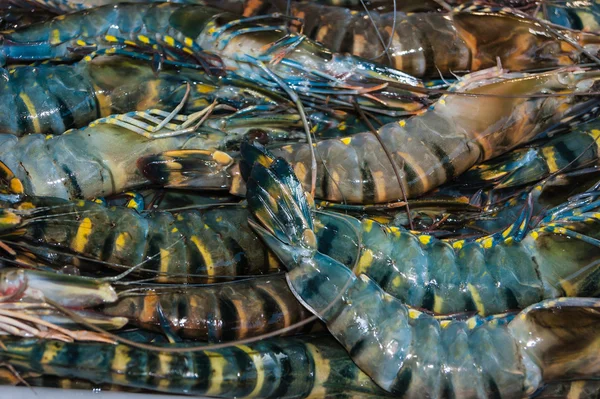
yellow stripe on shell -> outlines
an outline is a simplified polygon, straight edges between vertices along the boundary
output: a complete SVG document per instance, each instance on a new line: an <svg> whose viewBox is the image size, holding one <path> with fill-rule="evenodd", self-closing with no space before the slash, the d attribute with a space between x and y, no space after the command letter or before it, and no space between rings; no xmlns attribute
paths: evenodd
<svg viewBox="0 0 600 399"><path fill-rule="evenodd" d="M159 378L158 388L162 390L166 390L170 385L171 380L169 376L171 372L171 364L173 359L173 355L168 353L160 352L158 354L158 370L151 370L154 378Z"/></svg>
<svg viewBox="0 0 600 399"><path fill-rule="evenodd" d="M209 380L209 386L204 395L208 397L213 396L218 396L221 392L221 385L223 381L224 375L224 369L228 363L226 359L221 354L217 352L205 351L205 353L208 357L212 371L212 375L204 377Z"/></svg>
<svg viewBox="0 0 600 399"><path fill-rule="evenodd" d="M127 242L130 237L130 233L125 232L118 235L115 241L115 249L117 252L121 252L126 248Z"/></svg>
<svg viewBox="0 0 600 399"><path fill-rule="evenodd" d="M158 279L159 282L163 282L168 280L169 268L169 261L170 253L168 249L159 248L160 258L160 264L159 269L160 273Z"/></svg>
<svg viewBox="0 0 600 399"><path fill-rule="evenodd" d="M49 39L49 43L52 45L56 45L61 43L60 35L60 31L57 29L55 29L51 31Z"/></svg>
<svg viewBox="0 0 600 399"><path fill-rule="evenodd" d="M71 247L73 251L78 252L83 252L89 240L89 237L92 231L93 226L90 218L84 218L79 224L77 231L72 243Z"/></svg>
<svg viewBox="0 0 600 399"><path fill-rule="evenodd" d="M553 147L546 147L542 148L542 153L545 157L548 168L551 173L558 171L560 169L557 163L556 155L555 151Z"/></svg>
<svg viewBox="0 0 600 399"><path fill-rule="evenodd" d="M29 96L22 92L18 95L26 106L29 116L27 119L31 119L33 124L34 133L41 133L41 127L37 112L35 107Z"/></svg>
<svg viewBox="0 0 600 399"><path fill-rule="evenodd" d="M192 241L199 251L204 261L206 268L206 272L208 276L214 276L215 272L214 265L211 253L209 249L205 246L197 236L192 236L190 240Z"/></svg>
<svg viewBox="0 0 600 399"><path fill-rule="evenodd" d="M360 275L361 273L365 273L371 265L373 261L373 254L372 250L368 249L364 249L362 253L355 270L355 274Z"/></svg>
<svg viewBox="0 0 600 399"><path fill-rule="evenodd" d="M265 368L264 366L263 357L261 353L254 350L247 346L243 345L237 345L237 348L241 349L245 353L251 358L253 363L255 367L256 377L256 384L254 390L246 396L251 398L260 396L259 394L263 388L266 378Z"/></svg>
<svg viewBox="0 0 600 399"><path fill-rule="evenodd" d="M115 349L114 355L111 364L112 378L114 382L120 384L124 384L128 383L127 374L128 369L128 365L132 358L129 356L130 350L127 346L123 345L118 345Z"/></svg>
<svg viewBox="0 0 600 399"><path fill-rule="evenodd" d="M435 296L434 294L434 304L433 309L434 313L440 314L444 313L443 312L444 299L440 296L436 294Z"/></svg>
<svg viewBox="0 0 600 399"><path fill-rule="evenodd" d="M61 342L51 341L47 343L40 362L43 366L48 364L53 361L56 356L57 356L64 346Z"/></svg>
<svg viewBox="0 0 600 399"><path fill-rule="evenodd" d="M469 283L467 287L470 293L478 313L483 314L485 314L485 307L483 303L480 295L476 287Z"/></svg>
<svg viewBox="0 0 600 399"><path fill-rule="evenodd" d="M164 39L164 40L168 45L173 47L175 46L175 42L173 37L169 36L165 36Z"/></svg>
<svg viewBox="0 0 600 399"><path fill-rule="evenodd" d="M311 391L308 397L313 398L322 398L327 396L327 389L325 385L328 380L331 373L331 369L330 360L324 357L319 349L315 346L307 342L306 347L311 355L315 368L314 383Z"/></svg>
<svg viewBox="0 0 600 399"><path fill-rule="evenodd" d="M426 245L430 244L432 240L432 236L423 234L421 235L419 235L418 238L420 242L422 245Z"/></svg>

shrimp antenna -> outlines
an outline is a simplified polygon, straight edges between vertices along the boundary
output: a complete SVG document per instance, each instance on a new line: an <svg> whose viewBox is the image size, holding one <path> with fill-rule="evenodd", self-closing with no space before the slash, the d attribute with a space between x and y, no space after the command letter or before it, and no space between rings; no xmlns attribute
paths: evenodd
<svg viewBox="0 0 600 399"><path fill-rule="evenodd" d="M454 11L453 7L449 5L446 1L442 0L434 0L434 2L441 6L443 8L447 11L451 13Z"/></svg>
<svg viewBox="0 0 600 399"><path fill-rule="evenodd" d="M5 362L1 362L0 367L2 367L6 368L11 375L19 382L26 386L27 387L33 392L35 392L32 387L13 366L9 363ZM0 348L5 349L4 344L0 343ZM12 382L15 384L16 386L16 382Z"/></svg>
<svg viewBox="0 0 600 399"><path fill-rule="evenodd" d="M393 35L395 31L396 19L396 0L393 0L393 8L394 6L393 15L393 22L392 31L388 43L386 44L377 25L376 25L368 8L364 0L359 0L365 10L368 17L372 24L376 34L379 41L383 47L383 52L387 57L391 66L394 64L393 59L389 51L389 49L391 46L393 38ZM381 56L379 55L374 58L375 60Z"/></svg>

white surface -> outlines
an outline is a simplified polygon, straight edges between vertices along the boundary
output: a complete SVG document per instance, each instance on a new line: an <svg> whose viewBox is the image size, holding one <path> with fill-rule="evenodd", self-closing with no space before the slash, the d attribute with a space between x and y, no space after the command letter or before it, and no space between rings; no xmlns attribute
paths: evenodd
<svg viewBox="0 0 600 399"><path fill-rule="evenodd" d="M95 392L87 390L66 390L55 388L42 388L14 387L0 386L0 399L182 399L187 397L177 395L145 394L101 391L103 392ZM203 399L196 396L195 399Z"/></svg>

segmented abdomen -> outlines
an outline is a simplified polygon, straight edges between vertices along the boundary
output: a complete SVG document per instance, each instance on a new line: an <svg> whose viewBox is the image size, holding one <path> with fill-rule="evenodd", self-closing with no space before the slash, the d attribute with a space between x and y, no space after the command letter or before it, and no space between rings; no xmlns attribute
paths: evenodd
<svg viewBox="0 0 600 399"><path fill-rule="evenodd" d="M495 9L479 6L465 7L452 13L415 13L409 14L389 12L382 13L372 10L367 15L363 10L355 11L339 7L330 7L317 4L302 3L291 5L292 15L304 20L303 33L316 40L321 42L334 51L343 53L347 52L388 65L414 76L438 78L440 73L450 77L455 73L475 71L495 66L497 56L504 66L514 71L519 71L536 68L576 64L581 54L574 46L534 20L510 13L505 9Z"/></svg>
<svg viewBox="0 0 600 399"><path fill-rule="evenodd" d="M225 207L206 211L187 210L175 214L168 212L150 212L143 216L128 208L107 207L93 202L81 201L77 203L51 203L48 208L43 208L43 203L36 202L37 209L33 208L31 218L26 222L27 230L25 237L41 245L44 251L51 252L53 247L61 247L84 257L108 263L108 265L132 267L141 264L141 269L136 273L156 277L159 282L223 281L236 276L260 275L279 271L279 262L262 244L247 224L247 213Z"/></svg>
<svg viewBox="0 0 600 399"><path fill-rule="evenodd" d="M303 33L336 52L352 54L386 64L414 76L422 76L439 77L439 73L468 71L471 65L469 49L457 31L452 20L447 15L435 13L426 13L409 15L399 12L395 14L391 12L381 14L373 10L368 15L363 11L358 12L339 7L329 7L316 4L302 3L292 5L292 14L304 20ZM387 53L384 49L391 43ZM391 42L392 29L394 29Z"/></svg>
<svg viewBox="0 0 600 399"><path fill-rule="evenodd" d="M12 111L0 114L0 133L8 133L20 136L28 133L60 134L72 128L82 128L96 119L114 114L157 108L170 111L180 103L186 90L186 84L190 84L190 95L183 112L191 113L204 108L215 101L238 108L250 105L275 103L268 96L250 88L221 83L198 70L185 68L175 69L165 66L157 75L149 62L117 56L95 58L70 65L18 66L0 70L3 78L0 82L0 106Z"/></svg>
<svg viewBox="0 0 600 399"><path fill-rule="evenodd" d="M56 341L38 340L2 341L5 345L0 352L16 368L52 375L86 379L98 383L102 382L166 392L218 397L283 398L326 397L351 393L377 397L386 396L384 392L354 365L344 350L331 338L290 338L274 339L217 350L174 353L141 350L122 345L83 343L64 343Z"/></svg>
<svg viewBox="0 0 600 399"><path fill-rule="evenodd" d="M14 60L77 59L82 58L82 52L73 49L82 48L84 54L92 50L106 48L125 41L134 42L140 45L153 46L157 34L163 35L173 41L174 37L183 35L181 31L194 39L199 35L204 27L220 10L207 7L175 5L167 3L153 4L126 4L121 4L101 6L93 9L74 13L39 24L29 26L10 32L3 32L4 41L0 49L0 53L7 62ZM186 17L181 22L182 13ZM186 23L193 20L192 24Z"/></svg>
<svg viewBox="0 0 600 399"><path fill-rule="evenodd" d="M0 81L0 103L4 110L0 119L0 133L9 133L19 135L31 133L59 134L75 126L82 126L86 124L100 116L93 86L88 76L79 68L63 65L52 66L30 67L25 66L2 70L3 77Z"/></svg>
<svg viewBox="0 0 600 399"><path fill-rule="evenodd" d="M127 317L133 324L146 328L161 330L160 308L172 330L185 338L214 342L238 340L280 330L307 318L311 315L298 301L289 289L283 276L274 276L269 278L255 278L233 283L219 284L212 286L177 289L148 290L124 294L117 303L106 305L101 311L106 314ZM287 334L312 329L315 323L308 323L301 327L285 332Z"/></svg>
<svg viewBox="0 0 600 399"><path fill-rule="evenodd" d="M388 227L371 220L364 220L360 224L354 219L344 219L322 215L318 219L319 250L349 266L356 265L354 272L366 274L386 291L409 305L429 309L441 315L474 310L483 315L496 314L512 309L522 309L543 299L567 296L596 296L600 294L600 270L596 265L600 257L600 248L585 240L598 236L593 230L600 222L590 214L585 222L568 224L569 229L582 235L581 237L567 237L564 223L552 222L540 225L519 242L511 237L510 228L501 236L489 236L478 240L445 242L428 235L418 235L393 227ZM360 232L361 249L356 248L356 231Z"/></svg>
<svg viewBox="0 0 600 399"><path fill-rule="evenodd" d="M499 155L520 144L526 143L549 127L560 123L563 117L580 104L575 97L540 98L533 96L543 90L573 90L572 83L561 82L555 72L533 75L495 75L491 70L483 80L475 74L460 83L457 89L475 95L474 97L448 94L441 98L423 114L382 126L377 132L378 137L373 133L362 133L339 139L321 140L314 149L317 161L316 197L332 201L369 204L402 200L405 193L408 198L419 196L462 173L475 164ZM307 190L311 188L311 148L305 144L293 144L274 150L274 154L287 160L292 166L296 175ZM580 82L597 80L596 74L580 71L564 77ZM480 110L474 117L471 109Z"/></svg>

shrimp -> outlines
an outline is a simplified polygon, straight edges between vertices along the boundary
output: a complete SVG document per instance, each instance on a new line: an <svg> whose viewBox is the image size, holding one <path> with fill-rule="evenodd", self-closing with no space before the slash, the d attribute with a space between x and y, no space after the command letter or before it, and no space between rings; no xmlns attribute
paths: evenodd
<svg viewBox="0 0 600 399"><path fill-rule="evenodd" d="M318 161L315 198L330 201L367 204L391 202L419 196L456 177L473 166L504 153L564 123L574 124L588 114L582 110L598 110L597 97L585 97L595 86L600 75L597 71L567 70L536 74L506 73L496 69L476 72L453 87L454 92L443 96L423 114L384 125L378 129L377 135L367 132L337 139L322 140L314 146ZM138 163L143 173L151 180L171 188L193 188L195 182L187 182L176 174L172 182L169 178L168 163L187 160L167 153L144 157ZM300 180L308 189L311 185L311 147L305 144L292 144L273 149L273 153L289 161ZM230 192L243 195L245 188L236 163L230 170Z"/></svg>
<svg viewBox="0 0 600 399"><path fill-rule="evenodd" d="M231 82L225 84L199 70L186 68L175 69L165 66L159 75L155 75L149 62L116 56L95 58L89 62L83 61L73 65L58 65L18 66L0 70L0 109L4 110L0 119L0 132L21 136L29 133L60 134L72 128L81 128L97 119L111 115L156 108L171 111L182 101L186 92L186 84L191 86L183 111L190 113L204 109L214 102L239 109L251 106L274 106L285 103L286 99L249 85L241 86Z"/></svg>
<svg viewBox="0 0 600 399"><path fill-rule="evenodd" d="M0 225L5 240L30 243L25 250L41 261L61 262L73 254L82 271L96 272L100 268L133 268L136 276L156 277L158 282L167 283L220 281L241 276L269 274L280 272L279 262L261 243L245 222L248 216L247 210L225 206L202 210L189 209L176 212L162 211L139 213L134 209L114 206L109 207L92 201L80 201L72 202L50 197L28 197L1 210Z"/></svg>
<svg viewBox="0 0 600 399"><path fill-rule="evenodd" d="M459 181L468 182L475 184L481 183L492 184L498 189L521 186L533 183L558 172L567 172L585 167L596 166L600 164L599 156L600 152L600 122L593 120L591 122L580 125L573 131L549 140L524 148L515 150L502 156L475 166L460 176Z"/></svg>
<svg viewBox="0 0 600 399"><path fill-rule="evenodd" d="M552 68L589 62L588 54L596 57L600 36L594 33L578 31L557 27L506 7L492 7L481 5L471 5L461 6L448 13L424 12L405 15L399 12L358 11L306 3L292 3L291 15L304 19L303 33L315 39L334 51L347 52L388 65L414 76L436 78L441 74L451 77L453 73L471 72L495 66L499 57L503 66L513 71L523 71L542 68Z"/></svg>
<svg viewBox="0 0 600 399"><path fill-rule="evenodd" d="M354 270L357 275L365 274L387 293L411 306L430 310L438 314L449 314L474 311L483 316L500 313L517 308L522 309L542 300L566 296L600 296L600 282L596 277L600 252L595 227L600 225L597 210L598 191L595 187L584 196L545 212L535 228L529 227L531 209L527 209L503 231L475 239L438 239L430 234L419 233L381 224L372 219L359 220L348 215L319 211L313 221L312 213L305 197L292 201L283 184L296 178L292 175L288 176L284 159L270 160L265 156L263 162L271 169L261 169L252 181L253 191L248 192L248 205L261 221L270 219L262 197L255 192L266 185L279 194L282 201L290 201L291 206L281 207L280 212L290 211L287 207L304 210L311 216L310 222L319 254L348 267L355 265ZM282 257L269 240L265 241L289 269L290 260ZM279 176L275 176L275 168L283 170Z"/></svg>
<svg viewBox="0 0 600 399"><path fill-rule="evenodd" d="M294 177L293 170L282 160L276 160L268 167L258 163L254 164L248 183L249 206L259 222L249 221L255 230L288 268L287 279L293 292L311 312L323 320L332 334L346 350L357 365L382 388L394 395L409 398L453 396L463 398L490 397L520 397L532 394L544 384L561 379L587 379L598 373L598 299L584 298L549 299L530 306L520 313L462 319L455 317L437 318L408 306L382 289L374 280L364 274L357 275L343 264L319 252L309 207L300 182ZM538 231L538 240L547 241L547 249L552 243L552 234L563 234L563 241L575 236L565 226L558 232ZM573 212L571 222L587 220L587 215ZM464 245L474 254L482 251L478 245ZM534 237L526 237L521 243L537 246ZM539 252L534 255L541 265L545 263ZM569 256L588 257L588 253L573 254L569 250ZM595 242L596 238L590 237L579 242ZM410 265L411 260L405 256L401 261ZM562 259L545 259L560 263ZM446 281L440 280L440 286L446 286Z"/></svg>
<svg viewBox="0 0 600 399"><path fill-rule="evenodd" d="M199 111L188 116L156 109L114 115L96 120L85 128L69 131L59 136L49 136L34 134L19 138L8 134L0 134L0 161L4 166L0 171L12 176L21 185L20 190L27 195L74 199L103 197L146 185L149 181L134 167L139 157L163 151L193 149L206 151L203 155L199 153L195 159L206 166L197 170L212 169L208 172L213 178L208 178L207 186L213 188L225 183L228 175L225 170L218 172L214 168L224 168L233 162L232 158L224 152L212 152L217 149L232 149L247 135L257 131L268 140L292 140L305 136L295 129L303 125L297 115L271 109L251 106L234 113L209 116L218 106L214 103Z"/></svg>
<svg viewBox="0 0 600 399"><path fill-rule="evenodd" d="M155 351L138 349L125 345L106 345L80 342L68 344L47 340L22 339L18 340L3 339L0 351L0 357L19 371L27 371L62 377L78 378L98 383L105 383L171 393L228 398L233 397L264 398L269 397L286 398L335 397L354 394L362 398L376 398L387 397L386 393L375 385L352 361L341 347L330 337L306 337L269 339L247 345L238 345L223 349L178 353L168 353L172 346L157 347ZM41 356L52 351L54 356Z"/></svg>
<svg viewBox="0 0 600 399"><path fill-rule="evenodd" d="M256 278L201 287L148 288L137 290L130 290L119 293L119 300L106 305L98 311L107 316L127 318L131 323L143 328L154 330L161 329L166 323L169 330L183 338L212 342L233 341L289 328L300 321L307 319L310 315L295 298L282 275L265 278ZM287 332L287 334L314 329L314 323L310 323Z"/></svg>
<svg viewBox="0 0 600 399"><path fill-rule="evenodd" d="M298 95L307 96L312 102L350 104L355 98L368 109L395 110L399 113L415 113L428 103L421 83L410 75L353 56L333 53L321 45L301 35L286 33L286 24L289 19L276 15L245 18L202 5L183 5L167 3L153 4L130 4L124 3L94 8L57 17L45 23L1 33L0 63L47 60L74 60L92 52L130 52L117 47L127 46L150 51L156 55L155 62L167 59L188 64L195 63L212 72L248 81L285 94L291 95L295 102Z"/></svg>

